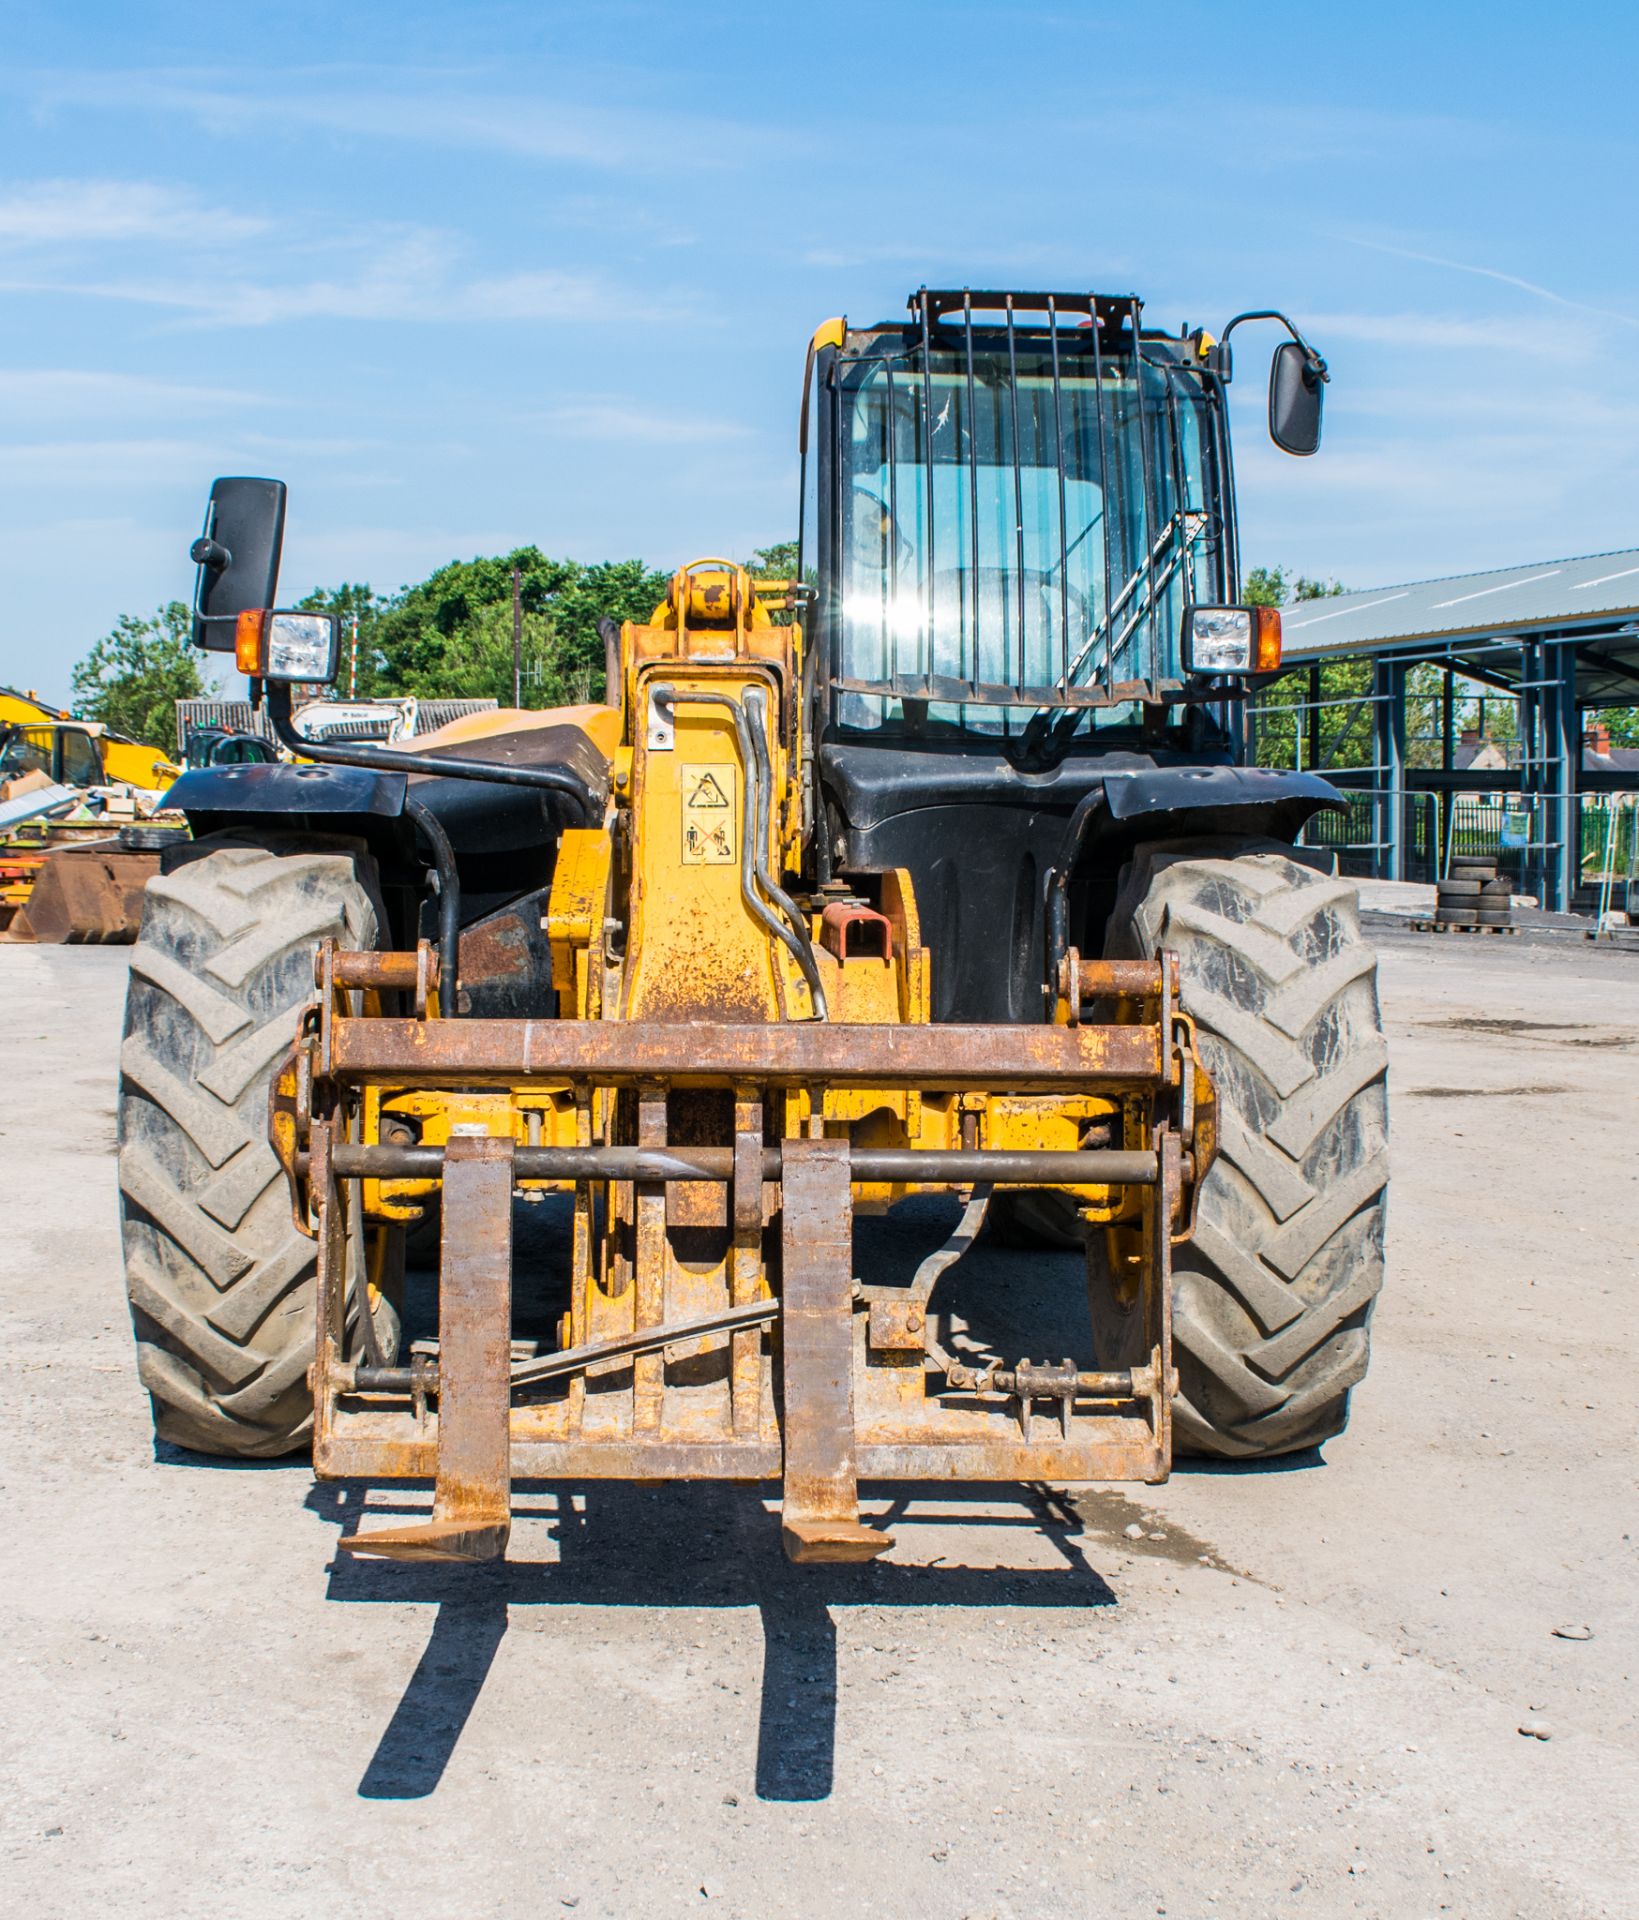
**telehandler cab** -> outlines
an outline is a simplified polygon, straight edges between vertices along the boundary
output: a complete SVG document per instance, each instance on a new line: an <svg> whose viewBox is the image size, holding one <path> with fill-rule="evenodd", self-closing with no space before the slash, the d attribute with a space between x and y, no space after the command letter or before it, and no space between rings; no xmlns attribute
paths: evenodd
<svg viewBox="0 0 1639 1920"><path fill-rule="evenodd" d="M1161 1481L1176 1446L1240 1458L1308 1448L1343 1428L1381 1278L1386 1152L1385 1047L1353 888L1292 842L1336 792L1319 777L1239 765L1243 697L1279 664L1279 614L1239 605L1225 339L1145 330L1136 298L919 290L904 321L816 332L802 401L801 554L793 580L770 586L725 559L682 567L647 623L607 628L607 705L473 716L406 750L294 739L290 689L335 678L335 622L275 606L285 489L276 480L218 480L196 559L196 638L234 651L280 735L312 764L200 768L172 789L196 836L149 887L124 1038L120 1180L138 1361L163 1439L214 1454L275 1455L311 1444L319 1475L433 1480L431 1517L354 1533L343 1546L383 1557L478 1560L505 1552L513 1478L782 1480L784 1541L796 1560L864 1560L890 1543L860 1516L859 1481ZM1085 1246L1089 1310L1077 1358L1043 1358L1051 1332L1014 1293L1015 1334L952 1304L955 1265L984 1226L1003 1241ZM932 1191L958 1198L951 1234L911 1272L872 1272L853 1252L853 1218ZM1325 364L1279 314L1271 382L1270 431L1293 454L1318 445ZM550 1318L515 1308L514 1204L561 1193L569 1222ZM406 1238L420 1222L440 1239L435 1336L400 1343Z"/></svg>

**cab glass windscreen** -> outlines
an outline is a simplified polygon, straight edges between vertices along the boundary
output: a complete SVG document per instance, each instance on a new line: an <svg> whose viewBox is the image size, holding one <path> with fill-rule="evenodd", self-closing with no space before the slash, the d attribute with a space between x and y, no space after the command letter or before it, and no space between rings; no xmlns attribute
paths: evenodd
<svg viewBox="0 0 1639 1920"><path fill-rule="evenodd" d="M838 361L840 550L837 596L838 721L851 728L893 725L909 699L931 694L922 721L1004 734L1022 729L1036 710L1078 691L1178 676L1181 622L1207 517L1202 464L1204 398L1193 375L1119 354L1094 355L1067 328L1055 354L1036 331L1001 344L980 333L970 361L965 347L870 353ZM1118 724L1135 718L1131 702L1093 709L1096 724Z"/></svg>

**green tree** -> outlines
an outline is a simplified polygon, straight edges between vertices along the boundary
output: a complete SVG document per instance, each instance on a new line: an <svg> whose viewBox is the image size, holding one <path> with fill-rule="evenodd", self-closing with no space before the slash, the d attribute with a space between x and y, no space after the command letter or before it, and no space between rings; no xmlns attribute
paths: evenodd
<svg viewBox="0 0 1639 1920"><path fill-rule="evenodd" d="M1342 583L1335 580L1324 581L1299 574L1292 582L1292 601L1296 603L1342 595L1346 590Z"/></svg>
<svg viewBox="0 0 1639 1920"><path fill-rule="evenodd" d="M794 540L773 543L754 551L746 565L754 579L795 579L798 557L798 543Z"/></svg>
<svg viewBox="0 0 1639 1920"><path fill-rule="evenodd" d="M1315 716L1309 711L1310 677L1307 665L1279 678L1256 695L1253 729L1255 764L1267 767L1316 767L1329 771L1367 766L1373 757L1369 662L1348 660L1323 664L1319 677L1321 701L1316 739ZM1242 588L1242 603L1277 607L1338 595L1346 590L1336 580L1323 581L1278 565L1251 569Z"/></svg>
<svg viewBox="0 0 1639 1920"><path fill-rule="evenodd" d="M338 618L340 633L338 692L365 698L392 690L379 685L375 636L378 622L391 602L364 583L344 583L336 588L314 590L296 604L300 609L334 614Z"/></svg>
<svg viewBox="0 0 1639 1920"><path fill-rule="evenodd" d="M605 652L597 629L600 618L647 620L666 590L667 576L634 560L590 564L549 558L532 545L505 555L449 563L360 618L361 692L366 688L363 657L369 651L369 690L432 696L494 697L508 705L512 698L512 575L518 569L524 705L543 707L602 696Z"/></svg>
<svg viewBox="0 0 1639 1920"><path fill-rule="evenodd" d="M1587 712L1584 717L1586 725L1602 723L1608 727L1612 746L1631 747L1639 746L1639 706L1602 708Z"/></svg>
<svg viewBox="0 0 1639 1920"><path fill-rule="evenodd" d="M1243 604L1279 606L1339 595L1347 590L1336 580L1322 580L1291 571L1283 566L1256 567L1246 576L1242 596Z"/></svg>
<svg viewBox="0 0 1639 1920"><path fill-rule="evenodd" d="M97 721L173 757L176 753L175 701L199 696L206 690L198 651L192 646L190 609L181 602L173 600L147 619L124 615L72 670L72 703L76 716Z"/></svg>
<svg viewBox="0 0 1639 1920"><path fill-rule="evenodd" d="M755 584L774 581L795 581L797 577L798 543L793 540L773 543L755 550L744 564ZM789 608L779 607L770 611L770 617L775 625L790 625L796 616ZM814 579L814 571L810 566L809 577Z"/></svg>

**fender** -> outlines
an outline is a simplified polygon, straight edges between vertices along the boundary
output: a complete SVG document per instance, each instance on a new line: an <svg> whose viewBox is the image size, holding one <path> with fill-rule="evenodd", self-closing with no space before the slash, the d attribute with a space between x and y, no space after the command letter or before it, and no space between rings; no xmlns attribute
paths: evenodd
<svg viewBox="0 0 1639 1920"><path fill-rule="evenodd" d="M304 816L313 824L337 817L365 815L388 821L402 815L407 785L406 774L340 766L256 763L200 768L184 773L166 793L164 806L184 812L197 836L237 823L244 816Z"/></svg>
<svg viewBox="0 0 1639 1920"><path fill-rule="evenodd" d="M412 789L408 773L342 764L260 763L201 768L185 773L166 793L164 805L184 812L196 841L227 830L334 835L362 841L376 860L384 885L422 889L426 847L405 807L418 800L444 829L455 863L453 892L461 925L468 925L550 882L559 834L551 813L552 796L533 789L438 777L419 778ZM400 929L396 938L413 945L416 931ZM180 848L171 857L188 857Z"/></svg>
<svg viewBox="0 0 1639 1920"><path fill-rule="evenodd" d="M1225 762L1158 765L1150 755L1129 749L1074 755L1041 770L1020 771L1000 751L943 752L927 747L827 742L820 749L818 770L825 811L820 840L833 872L864 874L905 867L913 874L924 924L944 960L934 977L934 1020L1032 1022L1042 1017L1044 968L1069 942L1069 889L1072 872L1113 872L1139 840L1227 833L1292 840L1311 814L1343 805L1332 785L1312 773L1237 768Z"/></svg>
<svg viewBox="0 0 1639 1920"><path fill-rule="evenodd" d="M1089 817L1083 829L1089 839L1106 840L1116 834L1124 840L1152 839L1158 830L1170 836L1229 831L1239 834L1267 833L1282 840L1292 841L1310 817L1321 810L1346 811L1346 805L1332 784L1316 773L1230 766L1157 767L1107 775L1102 787L1103 821L1097 796L1090 795ZM1087 801L1073 814L1065 837L1071 867L1082 843L1077 823Z"/></svg>
<svg viewBox="0 0 1639 1920"><path fill-rule="evenodd" d="M1070 883L1090 847L1097 847L1104 858L1123 857L1141 841L1230 834L1292 842L1308 820L1320 810L1347 811L1337 789L1316 773L1216 765L1148 768L1109 774L1078 803L1066 826L1056 861L1046 877L1046 956L1048 981L1054 981L1070 939Z"/></svg>

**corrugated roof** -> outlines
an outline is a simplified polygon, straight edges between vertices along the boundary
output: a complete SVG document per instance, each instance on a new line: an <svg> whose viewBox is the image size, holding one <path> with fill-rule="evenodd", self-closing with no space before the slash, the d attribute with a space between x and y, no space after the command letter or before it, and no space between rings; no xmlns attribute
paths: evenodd
<svg viewBox="0 0 1639 1920"><path fill-rule="evenodd" d="M264 710L244 700L199 698L177 700L176 709L179 728L184 734L191 729L214 726L257 734L270 740L275 737ZM417 702L416 735L430 733L459 717L497 710L498 702L493 698L426 698ZM336 739L386 738L384 734L372 734L341 727L332 728L326 737Z"/></svg>
<svg viewBox="0 0 1639 1920"><path fill-rule="evenodd" d="M498 709L498 701L493 698L425 698L419 701L416 725L416 734L421 735L438 730L455 719Z"/></svg>
<svg viewBox="0 0 1639 1920"><path fill-rule="evenodd" d="M1465 635L1512 632L1524 628L1567 628L1593 622L1612 624L1639 613L1639 552L1639 548L1372 589L1301 603L1283 611L1283 650L1287 658L1366 651L1392 644Z"/></svg>
<svg viewBox="0 0 1639 1920"><path fill-rule="evenodd" d="M272 740L274 736L264 713L245 700L195 698L176 700L176 714L179 733L184 736L196 728L219 727L234 731L247 732Z"/></svg>

